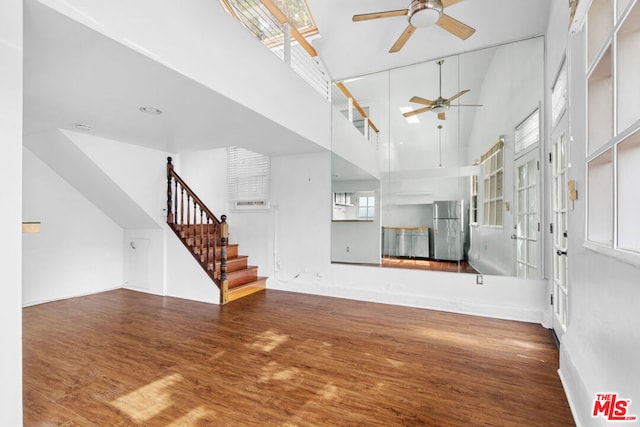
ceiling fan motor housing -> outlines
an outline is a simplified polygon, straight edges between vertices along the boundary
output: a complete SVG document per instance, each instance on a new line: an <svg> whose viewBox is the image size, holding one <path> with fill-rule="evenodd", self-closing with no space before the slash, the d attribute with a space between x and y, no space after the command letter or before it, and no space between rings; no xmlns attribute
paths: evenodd
<svg viewBox="0 0 640 427"><path fill-rule="evenodd" d="M443 8L441 0L413 0L409 7L408 19L410 24L415 27L426 27L435 24L439 19L443 12Z"/></svg>

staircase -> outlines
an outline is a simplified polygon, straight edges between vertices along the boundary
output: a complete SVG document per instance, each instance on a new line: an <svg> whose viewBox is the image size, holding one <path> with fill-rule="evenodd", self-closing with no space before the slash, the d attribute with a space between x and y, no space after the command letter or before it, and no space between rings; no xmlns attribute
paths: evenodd
<svg viewBox="0 0 640 427"><path fill-rule="evenodd" d="M258 267L249 265L247 256L239 255L237 244L230 244L228 240L228 225L226 221L226 215L222 215L219 221L177 174L173 169L172 158L168 156L167 169L167 224L173 231L220 290L220 304L224 304L248 295L265 289L267 278L258 276Z"/></svg>

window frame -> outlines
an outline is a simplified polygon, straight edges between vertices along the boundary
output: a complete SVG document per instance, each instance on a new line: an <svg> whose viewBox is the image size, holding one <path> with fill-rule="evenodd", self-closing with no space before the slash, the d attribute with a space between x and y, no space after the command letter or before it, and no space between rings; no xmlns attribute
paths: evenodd
<svg viewBox="0 0 640 427"><path fill-rule="evenodd" d="M600 27L587 34L586 49L590 54L586 64L585 83L587 90L586 110L587 114L587 137L584 142L585 146L586 217L583 247L633 265L640 266L640 250L621 247L619 240L620 234L626 234L628 230L622 229L620 221L621 209L625 209L624 215L628 215L627 206L634 203L621 205L621 197L632 197L632 194L622 194L621 188L629 188L629 181L636 182L635 178L640 178L640 172L629 174L628 159L621 160L621 155L626 155L627 146L636 144L640 133L640 110L636 105L631 111L632 119L621 122L620 101L622 93L635 91L639 83L622 80L630 75L637 75L637 63L630 65L621 63L621 58L631 55L628 46L620 41L629 34L640 35L640 30L632 26L632 31L628 32L627 24L634 23L640 15L640 2L628 1L621 10L614 10L618 3L608 0L601 0L596 7L589 7L588 18L597 18L599 10L605 7L612 18L610 21L599 23ZM609 118L607 132L604 139L597 128L592 128L592 108L603 104L603 97L607 104L605 117ZM589 88L601 78L602 70L610 71L610 75L604 75L609 79L606 93L590 93ZM607 155L610 158L606 176L607 181L603 187L602 178L595 173ZM606 203L610 213L606 221L593 210L597 208L596 204ZM592 232L607 229L607 241L597 240L598 233ZM631 155L635 157L638 149L634 148ZM621 176L621 165L624 169L625 175ZM631 87L622 87L624 83ZM593 116L600 118L602 114Z"/></svg>
<svg viewBox="0 0 640 427"><path fill-rule="evenodd" d="M319 34L319 30L316 22L306 0L298 0L303 2L308 16L312 24L302 27L297 27L298 32L305 38ZM219 0L224 9L235 19L244 26L247 27L246 23L236 13L233 6L229 3L236 0ZM282 46L284 42L281 36L268 38L262 39L261 40L264 44L270 48ZM260 0L256 0L256 2L262 4Z"/></svg>
<svg viewBox="0 0 640 427"><path fill-rule="evenodd" d="M501 135L497 143L481 156L480 164L483 172L483 183L482 204L483 210L482 227L500 228L504 228L504 135ZM492 189L491 178L494 178L495 194L491 194ZM498 196L498 189L501 191Z"/></svg>

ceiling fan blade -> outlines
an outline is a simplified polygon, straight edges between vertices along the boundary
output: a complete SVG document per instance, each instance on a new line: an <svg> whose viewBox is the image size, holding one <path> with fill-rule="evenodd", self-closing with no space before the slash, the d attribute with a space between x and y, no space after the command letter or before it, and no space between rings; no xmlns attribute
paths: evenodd
<svg viewBox="0 0 640 427"><path fill-rule="evenodd" d="M469 38L475 31L475 29L447 15L443 13L440 18L436 23L440 27L449 32L460 39L465 40Z"/></svg>
<svg viewBox="0 0 640 427"><path fill-rule="evenodd" d="M404 113L403 114L404 117L410 117L419 114L429 111L430 111L431 108L429 107L425 107Z"/></svg>
<svg viewBox="0 0 640 427"><path fill-rule="evenodd" d="M466 90L460 91L460 92L450 98L445 101L448 103L449 103L454 100L458 98L471 90L468 89Z"/></svg>
<svg viewBox="0 0 640 427"><path fill-rule="evenodd" d="M399 10L395 10L379 12L371 13L364 14L354 15L352 19L355 22L376 19L391 17L399 16L403 16L408 14L408 9L403 9Z"/></svg>
<svg viewBox="0 0 640 427"><path fill-rule="evenodd" d="M397 52L402 49L402 48L411 36L415 31L416 29L417 28L409 24L407 27L397 40L389 51L389 53L393 53Z"/></svg>
<svg viewBox="0 0 640 427"><path fill-rule="evenodd" d="M445 8L453 5L463 0L441 0L443 8Z"/></svg>
<svg viewBox="0 0 640 427"><path fill-rule="evenodd" d="M434 104L435 101L430 100L416 96L413 96L410 100L410 102L418 103L429 106Z"/></svg>
<svg viewBox="0 0 640 427"><path fill-rule="evenodd" d="M438 119L440 120L444 120L446 119L445 114L444 112L440 112L439 114L438 112Z"/></svg>
<svg viewBox="0 0 640 427"><path fill-rule="evenodd" d="M479 107L484 106L481 104L453 104L455 105L450 105L450 107Z"/></svg>

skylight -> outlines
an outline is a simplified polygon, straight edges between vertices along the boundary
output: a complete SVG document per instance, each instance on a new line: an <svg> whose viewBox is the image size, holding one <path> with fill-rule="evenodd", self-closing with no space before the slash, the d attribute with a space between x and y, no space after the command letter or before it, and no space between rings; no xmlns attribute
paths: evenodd
<svg viewBox="0 0 640 427"><path fill-rule="evenodd" d="M306 0L220 0L225 9L266 44L270 46L274 46L282 43L282 31L279 23L275 17L269 12L268 8L269 4L275 5L287 18L291 26L295 28L305 37L316 34L319 32L306 2Z"/></svg>
<svg viewBox="0 0 640 427"><path fill-rule="evenodd" d="M406 117L407 123L413 123L411 124L420 123L420 121L418 117L414 115L415 116L412 116ZM404 107L399 107L400 110L403 114L409 112L413 110L413 108L411 107L406 106Z"/></svg>

